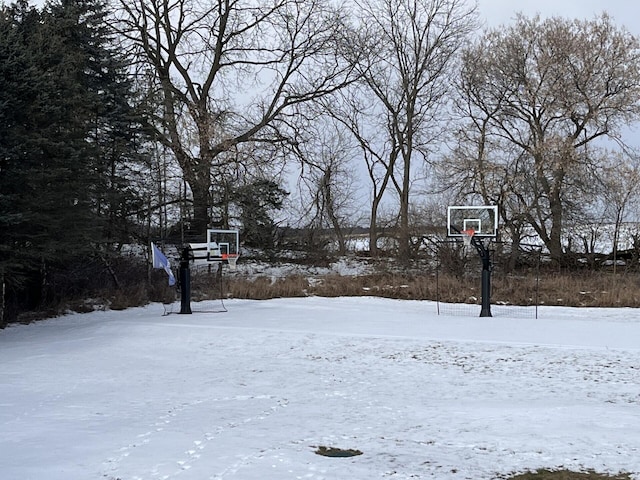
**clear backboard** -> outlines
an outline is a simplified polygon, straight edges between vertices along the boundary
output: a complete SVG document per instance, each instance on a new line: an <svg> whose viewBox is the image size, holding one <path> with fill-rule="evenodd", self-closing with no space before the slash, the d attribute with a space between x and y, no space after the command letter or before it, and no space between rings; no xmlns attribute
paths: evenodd
<svg viewBox="0 0 640 480"><path fill-rule="evenodd" d="M237 257L239 254L239 234L238 230L227 230L207 229L207 260L215 262L218 261L227 261L229 257Z"/></svg>
<svg viewBox="0 0 640 480"><path fill-rule="evenodd" d="M465 236L464 232L472 230L475 237L496 237L498 225L498 208L494 205L486 206L449 206L447 212L447 236L452 237L461 237Z"/></svg>
<svg viewBox="0 0 640 480"><path fill-rule="evenodd" d="M235 265L240 252L239 238L239 234L238 230L230 230L208 229L206 233L206 241L202 243L190 243L189 246L193 255L193 259L196 264L217 263L221 262Z"/></svg>

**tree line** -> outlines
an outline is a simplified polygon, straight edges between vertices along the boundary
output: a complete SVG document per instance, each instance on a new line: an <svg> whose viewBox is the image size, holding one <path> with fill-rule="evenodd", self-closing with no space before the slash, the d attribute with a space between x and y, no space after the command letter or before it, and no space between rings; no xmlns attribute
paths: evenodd
<svg viewBox="0 0 640 480"><path fill-rule="evenodd" d="M3 320L25 306L39 305L81 289L97 270L104 271L117 288L121 286L113 268L132 244L147 245L150 239L180 241L189 235L203 235L206 227L239 228L246 245L273 249L283 226L304 228L312 245L321 245L312 232L329 230L340 251L345 252L349 229L367 224L371 256L379 255L381 233L395 237L393 254L406 261L417 254L422 234L444 228L447 204L498 204L503 238L518 245L535 233L557 263L565 261L573 252L593 250L596 225L615 224L614 251L623 225L637 204L638 157L623 135L640 117L640 48L636 37L605 14L589 20L518 16L511 24L482 30L476 4L466 0L281 0L266 3L243 0L55 0L38 9L20 0L0 7L0 277Z"/></svg>

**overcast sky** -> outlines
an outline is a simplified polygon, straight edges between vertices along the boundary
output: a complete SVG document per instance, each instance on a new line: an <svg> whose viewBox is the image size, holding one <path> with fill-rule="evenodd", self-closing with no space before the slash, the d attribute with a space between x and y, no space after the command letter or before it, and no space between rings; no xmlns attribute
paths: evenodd
<svg viewBox="0 0 640 480"><path fill-rule="evenodd" d="M493 27L510 22L518 11L528 16L532 16L538 13L545 17L550 16L561 16L571 18L590 19L606 10L613 17L617 24L624 25L632 34L640 36L640 2L635 0L494 0L478 0L481 21L488 27ZM29 0L32 5L42 5L46 0ZM13 0L0 0L0 4L10 4Z"/></svg>
<svg viewBox="0 0 640 480"><path fill-rule="evenodd" d="M640 2L636 0L532 0L478 0L479 10L481 19L487 26L493 27L510 22L519 11L527 16L532 16L538 13L543 17L554 16L560 16L570 18L591 19L605 11L614 19L616 24L623 25L634 35L640 35Z"/></svg>

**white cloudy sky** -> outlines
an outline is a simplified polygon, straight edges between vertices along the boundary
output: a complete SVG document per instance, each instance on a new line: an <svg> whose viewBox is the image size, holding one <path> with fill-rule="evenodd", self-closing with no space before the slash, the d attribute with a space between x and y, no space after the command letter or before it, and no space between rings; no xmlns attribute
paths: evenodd
<svg viewBox="0 0 640 480"><path fill-rule="evenodd" d="M482 22L487 26L494 27L511 21L518 11L528 16L538 13L544 16L560 16L574 18L590 19L606 10L615 19L617 23L625 26L635 35L640 35L640 2L634 0L506 0L478 0L479 9ZM46 0L31 0L30 3L34 5L43 5ZM0 0L0 4L10 4L13 0Z"/></svg>
<svg viewBox="0 0 640 480"><path fill-rule="evenodd" d="M572 18L590 19L606 11L618 24L623 25L634 35L640 35L640 2L633 0L540 0L533 1L526 0L478 0L479 10L482 21L488 26L493 27L510 22L518 12L531 16L538 13L544 16L560 16Z"/></svg>

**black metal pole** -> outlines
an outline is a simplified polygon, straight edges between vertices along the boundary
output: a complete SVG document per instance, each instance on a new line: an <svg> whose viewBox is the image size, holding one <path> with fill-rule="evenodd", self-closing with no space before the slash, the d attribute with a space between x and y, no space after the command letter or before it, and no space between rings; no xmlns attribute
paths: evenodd
<svg viewBox="0 0 640 480"><path fill-rule="evenodd" d="M490 269L485 269L483 265L482 276L482 286L481 284L482 305L480 315L480 317L492 317L491 310L491 274Z"/></svg>
<svg viewBox="0 0 640 480"><path fill-rule="evenodd" d="M473 245L480 257L482 262L481 291L481 308L480 317L492 317L491 310L491 270L492 270L490 249L486 248L481 239L475 236L471 237L471 244ZM455 229L459 233L463 233L456 229Z"/></svg>
<svg viewBox="0 0 640 480"><path fill-rule="evenodd" d="M481 258L482 262L481 291L481 308L480 317L491 317L491 265L490 250L486 248L480 240L474 238L473 240L477 250Z"/></svg>
<svg viewBox="0 0 640 480"><path fill-rule="evenodd" d="M181 294L181 305L180 314L190 314L192 313L190 305L190 270L189 266L191 254L189 247L185 247L182 253L179 270L179 275Z"/></svg>

